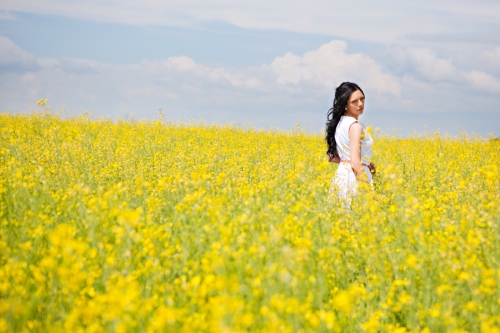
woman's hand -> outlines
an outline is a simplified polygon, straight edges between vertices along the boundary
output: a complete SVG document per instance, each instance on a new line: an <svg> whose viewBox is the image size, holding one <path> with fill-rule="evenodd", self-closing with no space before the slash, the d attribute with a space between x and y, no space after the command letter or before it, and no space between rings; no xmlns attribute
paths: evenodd
<svg viewBox="0 0 500 333"><path fill-rule="evenodd" d="M370 163L368 166L369 169L372 175L375 175L376 173L376 169L373 163Z"/></svg>

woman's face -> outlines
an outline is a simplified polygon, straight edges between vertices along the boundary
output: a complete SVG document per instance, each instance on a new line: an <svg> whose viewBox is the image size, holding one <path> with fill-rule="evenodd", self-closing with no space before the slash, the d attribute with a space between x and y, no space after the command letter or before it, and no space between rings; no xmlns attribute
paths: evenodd
<svg viewBox="0 0 500 333"><path fill-rule="evenodd" d="M365 98L363 94L360 90L355 90L357 91L353 92L349 98L346 106L345 115L348 116L354 117L356 120L363 113L364 107Z"/></svg>

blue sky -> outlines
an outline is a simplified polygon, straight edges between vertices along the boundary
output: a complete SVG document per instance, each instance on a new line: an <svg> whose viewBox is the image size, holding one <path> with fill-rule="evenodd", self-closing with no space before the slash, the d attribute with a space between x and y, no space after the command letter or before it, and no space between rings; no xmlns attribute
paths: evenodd
<svg viewBox="0 0 500 333"><path fill-rule="evenodd" d="M496 1L419 1L377 2L365 0L346 2L316 0L308 1L257 1L251 2L215 0L166 1L90 0L83 2L56 0L7 0L0 4L0 112L36 110L36 100L47 97L52 108L68 116L90 111L97 116L157 119L159 107L169 119L202 119L210 123L252 124L260 128L290 128L299 123L310 131L319 132L323 129L328 109L331 105L335 87L343 81L355 81L366 91L367 103L362 121L389 133L397 129L400 134L428 131L477 133L485 137L490 133L500 137L500 3Z"/></svg>

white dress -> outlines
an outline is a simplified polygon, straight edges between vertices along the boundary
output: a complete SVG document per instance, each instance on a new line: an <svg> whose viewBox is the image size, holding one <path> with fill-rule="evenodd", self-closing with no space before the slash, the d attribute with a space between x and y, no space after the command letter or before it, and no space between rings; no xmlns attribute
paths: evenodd
<svg viewBox="0 0 500 333"><path fill-rule="evenodd" d="M337 147L337 151L341 161L339 164L336 174L332 182L331 192L335 192L338 193L339 197L348 203L350 203L350 197L356 193L357 182L356 177L350 165L350 147L349 130L351 125L356 122L360 123L362 126L364 136L361 141L361 156L362 170L366 173L368 183L372 184L372 176L368 166L371 161L373 141L370 135L366 130L365 126L354 118L349 116L342 116L337 127L335 137Z"/></svg>

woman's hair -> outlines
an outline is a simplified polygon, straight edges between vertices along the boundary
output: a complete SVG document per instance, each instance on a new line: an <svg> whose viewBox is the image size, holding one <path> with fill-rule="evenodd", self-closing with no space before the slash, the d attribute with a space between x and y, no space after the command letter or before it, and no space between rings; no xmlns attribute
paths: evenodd
<svg viewBox="0 0 500 333"><path fill-rule="evenodd" d="M337 126L341 118L345 113L345 109L349 99L352 93L358 90L360 90L364 97L364 93L360 87L357 84L349 82L344 82L338 86L335 91L335 97L333 102L333 106L329 110L327 115L326 132L325 138L328 146L327 154L334 156L338 156L337 148L337 144L335 140L335 135Z"/></svg>

